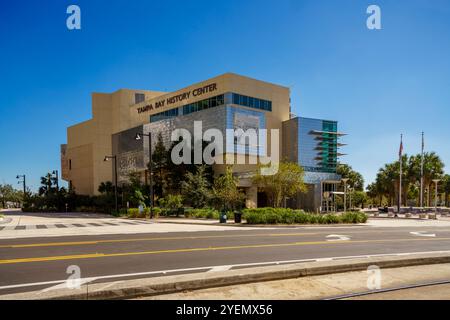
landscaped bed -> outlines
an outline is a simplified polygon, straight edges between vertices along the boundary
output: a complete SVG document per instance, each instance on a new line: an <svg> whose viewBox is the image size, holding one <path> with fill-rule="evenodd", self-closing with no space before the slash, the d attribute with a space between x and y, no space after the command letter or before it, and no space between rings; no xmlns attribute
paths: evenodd
<svg viewBox="0 0 450 320"><path fill-rule="evenodd" d="M368 218L367 214L360 212L348 212L340 214L319 214L307 213L302 210L297 210L282 208L259 208L257 209L245 209L242 211L244 220L248 224L255 225L259 224L264 225L285 224L289 225L296 224L351 224L366 223ZM186 208L181 211L183 212L157 208L154 208L153 214L155 218L174 216L187 218L219 220L221 214L218 210L210 208L198 209ZM150 208L145 208L140 215L138 209L128 209L128 217L133 218L149 218L150 212ZM226 213L227 219L231 220L234 219L234 213L230 211Z"/></svg>
<svg viewBox="0 0 450 320"><path fill-rule="evenodd" d="M357 212L348 212L340 214L318 214L306 213L301 210L296 210L281 208L260 208L256 209L246 209L242 212L247 224L342 224L340 223L349 224L366 223L368 217L365 213Z"/></svg>

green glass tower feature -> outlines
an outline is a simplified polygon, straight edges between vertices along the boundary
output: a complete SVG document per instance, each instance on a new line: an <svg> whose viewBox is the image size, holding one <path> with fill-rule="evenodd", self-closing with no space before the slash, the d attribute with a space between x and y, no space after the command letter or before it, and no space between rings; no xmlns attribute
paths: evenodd
<svg viewBox="0 0 450 320"><path fill-rule="evenodd" d="M337 157L338 155L337 150L338 144L337 126L337 122L331 121L323 121L322 126L322 139L319 143L320 155L318 160L321 160L320 164L322 172L335 173L337 165Z"/></svg>

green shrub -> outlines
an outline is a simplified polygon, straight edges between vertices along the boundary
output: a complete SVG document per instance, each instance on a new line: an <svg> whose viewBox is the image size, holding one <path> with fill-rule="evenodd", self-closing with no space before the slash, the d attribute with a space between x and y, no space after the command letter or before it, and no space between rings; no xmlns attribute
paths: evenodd
<svg viewBox="0 0 450 320"><path fill-rule="evenodd" d="M192 213L193 209L191 208L185 208L184 213L184 217L186 218L190 218L192 217Z"/></svg>
<svg viewBox="0 0 450 320"><path fill-rule="evenodd" d="M325 214L327 215L306 213L301 210L296 210L281 208L260 208L256 209L244 209L244 218L248 224L320 224L357 223L366 223L368 216L362 213L350 212L342 215L330 214Z"/></svg>
<svg viewBox="0 0 450 320"><path fill-rule="evenodd" d="M127 214L129 218L138 218L139 214L139 209L137 208L131 208L127 210Z"/></svg>
<svg viewBox="0 0 450 320"><path fill-rule="evenodd" d="M359 212L347 212L343 214L342 214L341 218L343 223L366 223L368 218L368 217L365 213Z"/></svg>
<svg viewBox="0 0 450 320"><path fill-rule="evenodd" d="M309 217L306 213L302 212L297 212L294 216L294 220L296 224L305 224L309 223Z"/></svg>
<svg viewBox="0 0 450 320"><path fill-rule="evenodd" d="M128 210L124 208L122 208L117 211L113 210L110 214L116 217L127 216L128 214Z"/></svg>
<svg viewBox="0 0 450 320"><path fill-rule="evenodd" d="M162 209L158 207L154 207L153 210L153 217L155 218L159 218L160 214L161 216ZM149 209L149 213L150 215L150 211Z"/></svg>
<svg viewBox="0 0 450 320"><path fill-rule="evenodd" d="M327 214L323 217L324 223L325 224L337 224L341 222L341 220L339 216L332 214Z"/></svg>
<svg viewBox="0 0 450 320"><path fill-rule="evenodd" d="M218 211L214 209L206 208L204 209L185 209L184 212L184 217L187 218L208 219L219 219L220 215L219 211Z"/></svg>

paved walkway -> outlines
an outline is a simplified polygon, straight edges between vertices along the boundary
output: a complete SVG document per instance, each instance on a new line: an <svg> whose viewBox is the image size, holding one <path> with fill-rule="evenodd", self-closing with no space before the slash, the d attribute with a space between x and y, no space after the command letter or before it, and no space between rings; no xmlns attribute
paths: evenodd
<svg viewBox="0 0 450 320"><path fill-rule="evenodd" d="M50 237L76 235L128 234L149 233L186 232L236 230L275 229L283 228L326 229L379 227L450 227L450 218L442 218L438 220L371 218L367 224L353 225L320 225L258 226L235 225L231 219L224 225L215 220L175 218L162 218L151 220L116 218L109 215L78 213L23 213L19 210L2 210L3 218L0 222L0 239L39 237Z"/></svg>
<svg viewBox="0 0 450 320"><path fill-rule="evenodd" d="M446 217L447 218L439 218L438 220L420 219L398 218L397 219L391 218L370 218L367 224L368 226L377 227L436 227L450 227L450 219Z"/></svg>
<svg viewBox="0 0 450 320"><path fill-rule="evenodd" d="M368 272L364 271L352 272L274 281L237 285L171 294L142 298L146 300L207 300L211 299L228 300L290 300L323 299L340 296L345 294L370 291L367 286L368 280ZM430 265L385 269L381 269L381 289L385 289L402 286L450 279L450 264L441 264L439 265ZM450 292L448 285L440 287L429 287L419 290L405 290L387 294L369 295L353 299L449 299L448 292ZM433 295L426 294L433 291Z"/></svg>
<svg viewBox="0 0 450 320"><path fill-rule="evenodd" d="M183 219L177 220L178 223L173 223L174 219L149 220L116 218L109 215L74 213L50 213L46 214L36 213L23 213L17 210L11 211L1 211L5 218L0 223L0 239L70 236L83 235L129 234L150 233L187 232L212 231L221 231L233 229L241 230L246 229L256 229L252 227L238 227L218 225L216 220L205 220Z"/></svg>

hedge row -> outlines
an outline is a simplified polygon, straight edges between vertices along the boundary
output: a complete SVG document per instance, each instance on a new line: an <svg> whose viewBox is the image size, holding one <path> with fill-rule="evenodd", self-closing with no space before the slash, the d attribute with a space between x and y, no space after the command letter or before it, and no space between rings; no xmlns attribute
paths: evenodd
<svg viewBox="0 0 450 320"><path fill-rule="evenodd" d="M259 208L257 209L246 209L243 211L244 217L248 224L333 224L346 223L348 224L365 223L368 218L366 214L357 212L349 212L342 214L316 214L306 213L301 210L296 210L280 208Z"/></svg>
<svg viewBox="0 0 450 320"><path fill-rule="evenodd" d="M187 208L183 210L183 214L185 218L209 219L213 219L218 220L220 216L220 212L217 210L209 208L201 209L197 209ZM145 208L141 214L138 208L131 208L126 211L126 215L130 218L150 218L150 208ZM156 219L160 216L171 216L175 215L180 214L180 211L176 210L163 209L158 207L153 207L153 215ZM228 219L233 219L234 217L233 213L229 212L231 213L226 214Z"/></svg>
<svg viewBox="0 0 450 320"><path fill-rule="evenodd" d="M220 216L220 212L217 210L209 208L204 208L206 209L185 209L184 213L184 217L187 218L210 219L212 219L219 220ZM227 219L234 219L234 213L232 212L227 212L226 217L227 215Z"/></svg>
<svg viewBox="0 0 450 320"><path fill-rule="evenodd" d="M150 216L150 207L147 207L140 213L138 208L131 208L127 210L127 216L130 218L149 218ZM153 210L153 217L157 218L161 215L162 211L162 209L158 207L154 207Z"/></svg>

